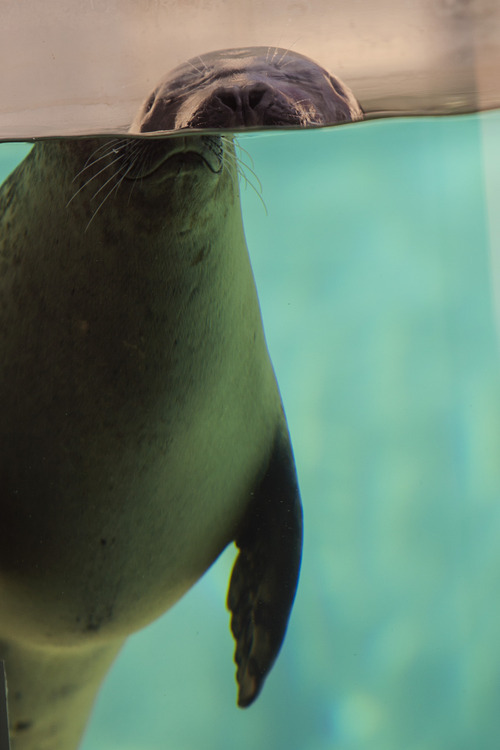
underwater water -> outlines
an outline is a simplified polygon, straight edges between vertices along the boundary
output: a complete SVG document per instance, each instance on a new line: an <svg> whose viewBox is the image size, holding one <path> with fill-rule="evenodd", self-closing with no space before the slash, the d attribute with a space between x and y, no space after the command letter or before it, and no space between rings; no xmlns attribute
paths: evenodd
<svg viewBox="0 0 500 750"><path fill-rule="evenodd" d="M130 638L103 685L81 750L235 750L495 750L500 732L500 543L500 324L496 274L500 191L500 113L449 118L379 121L318 131L244 136L239 142L251 155L268 213L252 189L242 190L245 226L269 347L288 419L304 506L305 539L300 583L284 647L257 703L245 712L236 708L232 641L224 599L235 550L229 548L201 581L164 617ZM6 143L0 150L2 180L29 147Z"/></svg>

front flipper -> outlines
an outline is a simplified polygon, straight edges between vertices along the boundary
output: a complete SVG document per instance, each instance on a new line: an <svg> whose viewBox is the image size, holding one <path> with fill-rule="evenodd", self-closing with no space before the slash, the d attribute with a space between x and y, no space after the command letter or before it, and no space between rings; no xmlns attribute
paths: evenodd
<svg viewBox="0 0 500 750"><path fill-rule="evenodd" d="M300 566L302 542L302 512L293 456L286 428L276 439L266 472L255 493L236 542L240 550L233 569L226 603L232 613L231 629L236 640L235 661L237 665L237 681L239 685L238 704L242 708L250 705L257 696L277 656L284 638L297 585Z"/></svg>

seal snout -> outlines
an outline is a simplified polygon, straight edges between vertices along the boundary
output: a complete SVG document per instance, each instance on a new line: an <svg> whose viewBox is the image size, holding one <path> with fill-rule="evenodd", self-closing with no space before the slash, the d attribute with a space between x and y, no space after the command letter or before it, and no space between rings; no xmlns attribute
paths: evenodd
<svg viewBox="0 0 500 750"><path fill-rule="evenodd" d="M245 86L232 85L217 88L206 103L205 110L211 110L228 118L228 126L248 126L262 124L264 112L268 111L276 93L271 86L262 82L256 82Z"/></svg>
<svg viewBox="0 0 500 750"><path fill-rule="evenodd" d="M183 127L200 128L227 128L258 127L266 126L275 127L287 125L299 125L302 120L302 108L296 105L293 95L287 96L284 91L270 82L260 81L251 81L244 84L233 82L210 89L187 120Z"/></svg>

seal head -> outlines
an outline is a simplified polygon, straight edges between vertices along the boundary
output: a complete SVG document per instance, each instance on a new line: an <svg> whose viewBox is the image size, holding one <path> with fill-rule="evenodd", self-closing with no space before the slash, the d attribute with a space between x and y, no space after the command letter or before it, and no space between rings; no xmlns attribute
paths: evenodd
<svg viewBox="0 0 500 750"><path fill-rule="evenodd" d="M262 47L220 50L194 58L176 68L166 76L144 103L129 132L136 133L149 133L161 130L174 130L186 128L237 129L256 127L311 127L350 122L362 119L362 110L349 88L337 77L329 73L308 57L285 49Z"/></svg>
<svg viewBox="0 0 500 750"><path fill-rule="evenodd" d="M165 77L141 106L129 132L134 135L198 129L239 131L254 128L310 128L352 122L363 118L362 109L349 88L338 78L304 55L286 49L263 47L218 50L192 59L178 66ZM200 156L215 174L221 171L224 149L220 136L215 134L197 139L193 137L184 142L160 141L129 145L120 165L120 171L130 179L141 178L151 174L172 155L189 150L191 154Z"/></svg>

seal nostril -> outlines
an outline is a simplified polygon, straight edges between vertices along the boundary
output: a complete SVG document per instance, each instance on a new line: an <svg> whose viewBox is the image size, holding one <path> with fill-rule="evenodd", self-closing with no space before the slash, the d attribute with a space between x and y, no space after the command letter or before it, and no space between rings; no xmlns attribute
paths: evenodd
<svg viewBox="0 0 500 750"><path fill-rule="evenodd" d="M243 89L237 87L219 90L217 93L217 99L225 106L235 112L240 111L243 107L243 110L255 110L261 103L267 88L260 85L257 85Z"/></svg>
<svg viewBox="0 0 500 750"><path fill-rule="evenodd" d="M266 89L259 88L255 88L250 90L248 94L248 104L251 109L255 109L259 105L263 98Z"/></svg>
<svg viewBox="0 0 500 750"><path fill-rule="evenodd" d="M233 91L220 91L218 94L218 98L220 102L230 109L236 111L239 105L239 101L235 95Z"/></svg>

